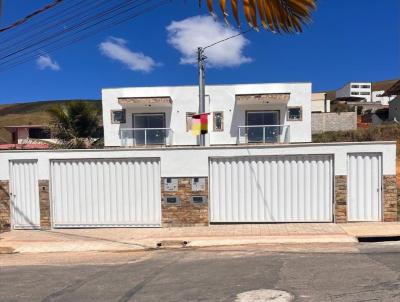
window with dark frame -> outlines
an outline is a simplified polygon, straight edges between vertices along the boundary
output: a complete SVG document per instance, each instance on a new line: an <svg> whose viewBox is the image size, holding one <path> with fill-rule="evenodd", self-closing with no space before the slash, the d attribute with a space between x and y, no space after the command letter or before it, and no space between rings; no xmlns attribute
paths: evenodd
<svg viewBox="0 0 400 302"><path fill-rule="evenodd" d="M121 124L126 123L126 110L124 109L122 110L112 110L111 113L111 117L112 121L110 121L114 124Z"/></svg>
<svg viewBox="0 0 400 302"><path fill-rule="evenodd" d="M220 132L224 130L224 125L223 118L224 116L222 111L218 111L213 113L213 131L218 132Z"/></svg>
<svg viewBox="0 0 400 302"><path fill-rule="evenodd" d="M300 107L289 107L288 110L288 121L301 121L302 119L302 108Z"/></svg>
<svg viewBox="0 0 400 302"><path fill-rule="evenodd" d="M34 139L49 139L51 138L51 134L50 129L42 128L29 128L28 130L29 134L29 138Z"/></svg>

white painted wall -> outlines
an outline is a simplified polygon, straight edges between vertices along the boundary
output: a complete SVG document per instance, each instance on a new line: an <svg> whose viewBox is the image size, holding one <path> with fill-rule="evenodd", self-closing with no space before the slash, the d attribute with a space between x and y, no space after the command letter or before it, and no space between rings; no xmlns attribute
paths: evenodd
<svg viewBox="0 0 400 302"><path fill-rule="evenodd" d="M212 115L209 116L209 137L211 145L236 144L239 125L245 125L245 111L250 110L281 110L280 124L289 125L291 142L311 142L311 83L292 83L288 84L256 84L234 85L206 85L206 111L224 111L224 132L212 132ZM132 128L132 113L164 112L166 116L166 127L173 129L174 134L173 145L196 145L197 141L190 131L186 132L186 112L198 112L198 86L178 86L176 87L143 87L103 89L102 93L104 136L105 146L121 146L119 132L120 128ZM118 98L127 97L164 97L169 95L172 100L172 107L140 107L126 106L126 124L111 124L111 111L125 108L118 103ZM239 105L235 104L235 96L242 94L264 94L267 93L290 93L290 99L287 104ZM302 106L303 114L303 121L287 121L287 106Z"/></svg>
<svg viewBox="0 0 400 302"><path fill-rule="evenodd" d="M312 93L311 107L311 111L314 112L330 112L330 100L327 100L326 97L326 93Z"/></svg>
<svg viewBox="0 0 400 302"><path fill-rule="evenodd" d="M50 160L55 159L98 158L160 158L161 172L161 177L197 177L208 176L209 172L209 159L215 157L274 155L330 154L334 156L334 165L335 175L347 175L347 155L350 153L382 153L383 175L396 175L396 142L362 142L360 143L301 144L285 145L253 146L230 146L208 147L178 147L143 149L73 150L41 150L33 151L17 150L0 152L0 180L9 180L9 160L18 159L37 159L38 163L39 179L49 179L50 169Z"/></svg>
<svg viewBox="0 0 400 302"><path fill-rule="evenodd" d="M388 105L390 101L396 98L396 96L383 96L385 97L380 96L386 91L381 90L383 91L373 91L372 94L372 102L379 102L383 105Z"/></svg>

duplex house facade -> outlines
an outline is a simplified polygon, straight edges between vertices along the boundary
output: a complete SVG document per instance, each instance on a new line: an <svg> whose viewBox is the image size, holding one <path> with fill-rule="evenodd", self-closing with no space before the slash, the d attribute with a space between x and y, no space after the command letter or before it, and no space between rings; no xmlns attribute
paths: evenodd
<svg viewBox="0 0 400 302"><path fill-rule="evenodd" d="M206 139L209 146L260 143L290 143L311 142L311 83L294 83L292 84L256 84L234 85L211 85L206 87L206 110L209 114L209 134ZM191 134L191 116L198 112L199 107L198 86L181 86L179 87L151 87L103 89L102 95L104 133L105 146L110 147L151 145L156 146L190 146L197 145L197 137Z"/></svg>
<svg viewBox="0 0 400 302"><path fill-rule="evenodd" d="M199 146L197 139L191 132L191 116L199 111L198 90L196 86L126 88L106 89L102 90L105 148L88 150L0 151L0 223L14 229L29 228L126 227L157 227L207 225L214 223L338 222L357 221L397 221L396 158L396 142L318 143L311 143L311 83L280 84L212 85L206 87L206 110L209 114L209 131L206 138L206 146Z"/></svg>

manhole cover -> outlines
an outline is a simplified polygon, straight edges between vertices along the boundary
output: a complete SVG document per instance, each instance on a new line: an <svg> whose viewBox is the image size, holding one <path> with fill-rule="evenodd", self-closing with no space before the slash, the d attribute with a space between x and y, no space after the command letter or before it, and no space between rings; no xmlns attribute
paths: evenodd
<svg viewBox="0 0 400 302"><path fill-rule="evenodd" d="M289 302L294 301L294 296L289 293L284 291L277 290L259 289L261 290L256 290L245 292L238 294L236 299L235 302Z"/></svg>

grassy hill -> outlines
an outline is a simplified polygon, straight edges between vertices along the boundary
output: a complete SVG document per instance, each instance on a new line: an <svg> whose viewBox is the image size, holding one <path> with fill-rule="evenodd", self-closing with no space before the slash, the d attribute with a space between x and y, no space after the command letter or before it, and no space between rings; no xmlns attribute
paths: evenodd
<svg viewBox="0 0 400 302"><path fill-rule="evenodd" d="M36 125L44 125L49 124L50 120L50 116L45 111L55 105L61 104L65 104L71 101L78 101L76 100L55 100L53 101L45 101L24 103L8 104L0 105L0 142L11 142L11 136L8 131L1 127L5 126L18 125L25 125L29 124ZM94 103L97 108L101 109L101 101L97 100L82 100L82 101Z"/></svg>
<svg viewBox="0 0 400 302"><path fill-rule="evenodd" d="M383 80L385 81L372 82L372 91L377 91L386 90L391 87L394 83L398 81L400 79L394 79L392 80ZM327 98L328 100L332 100L336 98L336 90L332 90L328 91L324 91L327 93ZM337 87L337 89L341 88L342 87Z"/></svg>

